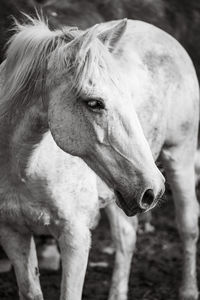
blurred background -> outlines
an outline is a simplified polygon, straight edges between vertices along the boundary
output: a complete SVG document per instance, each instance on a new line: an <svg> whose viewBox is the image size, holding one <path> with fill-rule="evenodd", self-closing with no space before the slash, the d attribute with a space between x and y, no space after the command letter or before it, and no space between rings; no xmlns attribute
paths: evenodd
<svg viewBox="0 0 200 300"><path fill-rule="evenodd" d="M196 69L199 80L200 78L200 1L194 0L81 0L0 0L0 62L4 59L6 42L12 34L11 30L13 22L12 16L19 20L23 20L22 12L35 16L35 7L47 17L52 28L56 28L65 25L72 25L84 29L94 24L113 19L120 19L124 17L146 21L163 29L175 37L186 48L192 59ZM168 190L165 202L153 211L152 224L155 229L145 233L141 224L138 236L137 247L133 260L130 282L129 299L139 300L174 300L178 298L178 288L181 275L182 255L180 241L175 225L173 204L169 190ZM100 224L93 233L93 240L83 296L83 300L103 300L107 299L112 270L114 255L110 249L111 241L108 221L103 211ZM41 282L45 299L52 300L58 299L60 283L60 270L55 271L41 270ZM17 287L13 270L0 274L0 300L18 300ZM200 278L200 263L198 258L197 273ZM2 250L0 256L4 257Z"/></svg>
<svg viewBox="0 0 200 300"><path fill-rule="evenodd" d="M200 53L199 49L200 43L200 1L196 0L0 0L0 58L2 61L4 50L4 46L10 34L9 29L12 23L11 14L18 19L22 19L21 11L34 15L36 6L38 11L42 10L44 14L48 17L50 24L56 27L64 25L75 25L82 29L86 28L97 23L113 19L120 19L124 17L141 20L151 23L163 29L178 39L187 50L192 58L196 67L199 77L200 75Z"/></svg>

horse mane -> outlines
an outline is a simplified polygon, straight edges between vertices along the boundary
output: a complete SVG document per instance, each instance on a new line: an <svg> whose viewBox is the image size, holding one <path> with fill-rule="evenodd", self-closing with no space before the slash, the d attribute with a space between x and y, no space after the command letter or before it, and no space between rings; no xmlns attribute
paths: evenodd
<svg viewBox="0 0 200 300"><path fill-rule="evenodd" d="M61 47L73 39L76 35L77 28L71 27L65 27L62 29L53 31L49 29L48 24L45 20L39 17L36 20L28 16L28 24L19 24L15 19L15 25L13 29L15 32L8 42L8 47L6 53L6 59L3 68L3 79L0 109L0 115L2 116L11 110L15 112L19 108L30 103L31 100L34 100L34 96L40 94L44 89L47 67L47 60L50 54L55 50Z"/></svg>
<svg viewBox="0 0 200 300"><path fill-rule="evenodd" d="M78 50L74 57L74 52L69 49L71 46L74 47L74 43L73 41L66 46L68 48L67 57L63 52L64 48L61 48L61 57L60 61L63 61L65 66L68 66L68 70L70 71L73 78L71 89L73 89L75 94L79 96L83 88L89 80L91 85L92 83L93 85L92 78L96 77L103 78L106 82L109 77L111 77L111 80L117 85L118 83L119 73L114 62L107 47L99 40L98 35L98 29L99 23L82 34L81 38L78 42Z"/></svg>
<svg viewBox="0 0 200 300"><path fill-rule="evenodd" d="M90 78L93 72L100 72L108 68L110 57L108 57L109 53L97 37L96 29L97 25L85 32L82 32L73 27L64 27L58 30L50 30L47 23L42 18L33 19L27 15L29 23L22 25L15 21L15 33L8 42L8 48L6 54L6 60L3 69L4 82L3 82L0 107L0 117L9 113L16 112L30 104L41 96L45 97L46 93L45 89L46 87L47 63L51 58L55 63L54 64L58 71L67 70L73 77L73 83L71 88L75 90L77 94L79 94L85 81ZM78 43L78 50L74 51L74 44ZM85 36L79 39L83 35Z"/></svg>

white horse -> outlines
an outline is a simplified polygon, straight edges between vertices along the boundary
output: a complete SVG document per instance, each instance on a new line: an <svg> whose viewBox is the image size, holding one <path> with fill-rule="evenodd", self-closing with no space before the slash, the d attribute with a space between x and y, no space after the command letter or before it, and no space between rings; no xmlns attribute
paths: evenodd
<svg viewBox="0 0 200 300"><path fill-rule="evenodd" d="M163 162L176 200L177 219L184 246L184 256L183 285L181 289L181 299L197 299L198 295L196 280L195 260L199 209L195 194L194 173L194 154L196 149L199 109L198 83L192 63L186 52L171 36L148 24L136 21L117 21L101 24L83 32L69 28L52 32L41 20L31 21L30 25L18 26L18 31L11 40L7 53L6 61L1 65L1 78L2 84L0 110L1 114L0 123L0 169L0 241L15 269L21 299L43 299L39 283L37 262L32 232L49 231L58 241L61 250L62 266L62 277L61 300L80 300L87 261L90 242L89 229L98 210L98 205L94 174L79 158L70 158L65 152L81 157L115 192L118 204L130 216L154 207L163 193L164 187L164 179L154 162L159 155ZM74 184L73 174L77 174Z"/></svg>

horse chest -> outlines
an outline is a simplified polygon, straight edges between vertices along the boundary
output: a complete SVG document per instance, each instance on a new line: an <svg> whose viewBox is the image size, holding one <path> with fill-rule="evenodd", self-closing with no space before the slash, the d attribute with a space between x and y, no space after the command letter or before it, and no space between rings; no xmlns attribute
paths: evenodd
<svg viewBox="0 0 200 300"><path fill-rule="evenodd" d="M33 196L36 201L35 205L36 205L42 225L62 226L62 222L70 222L78 217L83 218L91 227L94 217L98 212L98 200L96 182L96 176L81 159L67 154L58 148L49 132L44 136L43 140L33 152L30 158L26 172L27 181L26 183L29 187ZM40 226L38 226L38 230L40 231Z"/></svg>

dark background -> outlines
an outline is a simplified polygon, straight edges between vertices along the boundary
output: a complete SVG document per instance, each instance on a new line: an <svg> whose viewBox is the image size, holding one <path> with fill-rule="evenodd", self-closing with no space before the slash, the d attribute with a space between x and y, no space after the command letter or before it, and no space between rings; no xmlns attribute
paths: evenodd
<svg viewBox="0 0 200 300"><path fill-rule="evenodd" d="M47 15L50 23L58 27L62 25L75 25L83 29L88 27L96 23L112 19L129 18L142 20L154 24L168 32L178 39L187 50L192 58L200 79L200 1L196 0L90 0L39 0L0 0L0 58L3 59L4 45L11 33L8 29L12 26L11 14L19 19L23 19L20 11L35 15L34 6L40 11L42 9L45 15Z"/></svg>
<svg viewBox="0 0 200 300"><path fill-rule="evenodd" d="M193 61L200 80L200 1L194 0L90 0L61 0L57 1L11 0L0 0L0 59L2 61L5 53L5 44L12 32L10 29L13 23L11 15L15 16L19 20L24 18L20 11L35 15L34 7L37 7L38 11L43 10L43 14L47 16L52 27L59 27L62 25L75 25L83 29L96 23L112 19L118 19L126 17L145 21L154 24L168 32L178 39L187 50ZM169 189L166 197L167 201L153 211L153 218L152 222L155 227L155 232L151 233L139 233L137 246L133 260L130 280L129 299L140 300L173 300L178 299L178 288L181 276L182 256L181 244L176 230L174 218L174 209L171 195ZM109 255L102 252L104 247L110 245L110 236L109 225L103 212L100 225L93 233L93 243L89 262L106 262L108 267L91 267L89 263L83 296L83 300L103 300L107 299L108 292L111 278L114 255ZM41 281L45 299L51 300L55 300L59 298L60 278L60 271L41 271ZM18 295L14 272L10 272L0 274L0 300L18 300ZM200 264L198 258L197 272L200 276Z"/></svg>

